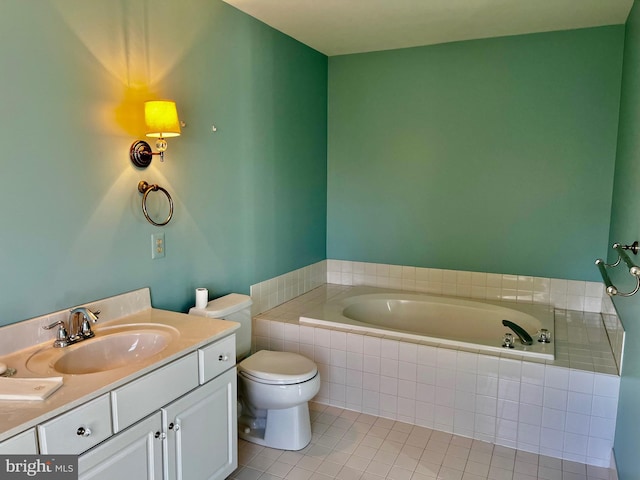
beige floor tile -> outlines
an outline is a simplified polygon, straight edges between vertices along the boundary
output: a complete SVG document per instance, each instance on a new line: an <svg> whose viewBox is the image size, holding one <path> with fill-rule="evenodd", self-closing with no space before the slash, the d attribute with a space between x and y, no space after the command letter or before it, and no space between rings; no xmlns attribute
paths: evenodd
<svg viewBox="0 0 640 480"><path fill-rule="evenodd" d="M388 419L319 404L310 404L310 414L312 418L312 443L298 451L284 451L261 446L242 440L238 442L238 468L228 478L232 480L609 480L609 469L591 466L527 452Z"/></svg>

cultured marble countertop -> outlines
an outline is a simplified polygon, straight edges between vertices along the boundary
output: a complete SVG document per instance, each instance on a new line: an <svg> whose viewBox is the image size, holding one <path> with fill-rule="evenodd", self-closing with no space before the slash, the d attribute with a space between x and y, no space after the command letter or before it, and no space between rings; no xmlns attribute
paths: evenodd
<svg viewBox="0 0 640 480"><path fill-rule="evenodd" d="M61 374L51 369L50 375L37 374L27 369L26 365L29 358L38 351L44 348L53 348L51 340L0 357L0 361L17 370L16 377L24 378L63 377L63 385L44 401L12 401L0 400L0 441L4 440L56 416L165 365L201 347L231 334L240 327L239 323L217 319L200 317L153 308L149 308L111 321L96 324L93 329L98 338L102 329L125 325L160 324L175 328L179 333L178 338L170 343L164 350L144 360L118 368L101 372L85 374Z"/></svg>

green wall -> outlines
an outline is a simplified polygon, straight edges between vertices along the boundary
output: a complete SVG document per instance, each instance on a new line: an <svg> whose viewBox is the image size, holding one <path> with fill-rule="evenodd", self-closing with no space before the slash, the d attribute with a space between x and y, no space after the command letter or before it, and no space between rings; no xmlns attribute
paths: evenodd
<svg viewBox="0 0 640 480"><path fill-rule="evenodd" d="M207 286L215 296L232 291L247 292L249 285L329 257L355 260L599 281L592 259L606 255L608 243L639 239L640 177L640 10L636 5L627 24L617 160L610 233L608 237L616 142L624 28L620 26L483 40L331 58L327 87L327 58L217 0L40 0L4 0L0 17L0 166L0 219L0 325L144 286L151 286L154 306L184 311L191 305L195 286ZM621 479L635 478L640 439L633 420L640 415L640 332L636 332L640 308L635 298L615 300L627 332L619 419L615 447ZM180 138L170 140L165 163L155 160L147 170L135 169L128 160L129 145L143 134L142 101L166 97L175 99L186 125ZM167 227L155 228L143 219L136 184L142 179L169 189L175 201L175 217ZM166 238L166 259L150 260L151 234L162 230ZM161 218L165 205L151 200L151 210ZM630 279L616 271L613 280L623 288Z"/></svg>
<svg viewBox="0 0 640 480"><path fill-rule="evenodd" d="M217 0L43 0L39 1L3 0L0 18L0 203L2 211L0 233L0 324L7 324L81 303L149 285L154 306L183 311L193 304L195 287L205 286L216 296L232 291L248 293L249 285L326 258L326 142L327 58ZM170 140L164 164L155 158L148 170L135 169L127 158L130 143L143 136L143 100L168 97L176 100L181 119L187 123L180 138ZM144 220L136 187L140 179L159 184L170 192L175 203L174 219L165 227L155 228ZM165 232L166 258L151 261L151 233ZM158 218L166 216L167 206L154 196L149 205Z"/></svg>
<svg viewBox="0 0 640 480"><path fill-rule="evenodd" d="M583 280L600 280L592 261L606 252L615 157L624 26L608 27L470 41L399 50L329 57L328 220L327 258Z"/></svg>
<svg viewBox="0 0 640 480"><path fill-rule="evenodd" d="M627 22L624 55L624 63L619 126L619 133L611 224L610 244L617 242L628 244L640 239L640 192L638 188L640 182L640 6L636 1ZM614 298L615 305L625 329L625 345L616 434L614 447L620 480L640 479L638 456L640 449L640 432L637 427L640 416L640 366L640 294L629 298ZM631 291L636 284L624 268L609 269L614 284L622 291ZM613 251L609 248L611 262L616 259ZM636 256L636 264L640 261Z"/></svg>

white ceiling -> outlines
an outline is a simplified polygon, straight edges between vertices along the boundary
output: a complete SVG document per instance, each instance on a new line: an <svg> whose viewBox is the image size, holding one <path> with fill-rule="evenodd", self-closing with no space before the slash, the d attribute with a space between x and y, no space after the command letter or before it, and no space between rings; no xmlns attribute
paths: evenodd
<svg viewBox="0 0 640 480"><path fill-rule="evenodd" d="M581 28L625 23L634 0L223 0L229 4L328 56L417 46L473 39Z"/></svg>

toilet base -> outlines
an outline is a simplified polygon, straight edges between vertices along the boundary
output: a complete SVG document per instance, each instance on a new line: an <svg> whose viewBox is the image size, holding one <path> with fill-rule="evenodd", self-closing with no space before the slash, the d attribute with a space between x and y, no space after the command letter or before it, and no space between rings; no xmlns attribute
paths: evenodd
<svg viewBox="0 0 640 480"><path fill-rule="evenodd" d="M287 409L266 410L266 423L262 420L242 415L238 420L238 434L241 439L260 445L278 449L295 451L303 448L311 442L311 430L308 403L304 403Z"/></svg>

